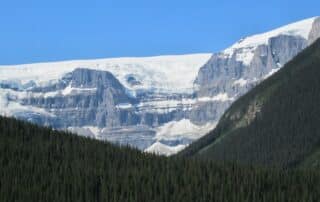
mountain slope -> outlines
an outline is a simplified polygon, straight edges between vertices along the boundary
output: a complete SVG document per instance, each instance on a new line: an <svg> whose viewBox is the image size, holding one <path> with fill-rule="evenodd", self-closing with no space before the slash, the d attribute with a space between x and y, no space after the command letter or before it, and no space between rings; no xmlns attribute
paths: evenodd
<svg viewBox="0 0 320 202"><path fill-rule="evenodd" d="M68 201L110 201L117 202L121 201L140 202L183 201L187 202L206 201L232 201L236 202L249 201L317 201L320 193L320 175L317 170L301 171L294 171L256 168L252 167L242 167L234 165L218 165L211 162L204 162L191 159L168 158L142 153L137 150L125 147L120 148L105 142L79 137L71 134L40 127L29 123L7 118L0 117L0 202L12 202L57 201L61 202Z"/></svg>
<svg viewBox="0 0 320 202"><path fill-rule="evenodd" d="M30 121L42 125L48 125L58 129L69 130L82 135L126 145L128 144L141 150L160 153L171 154L182 148L201 137L212 129L216 124L230 104L253 87L277 71L287 62L320 36L320 17L313 17L264 33L244 38L220 53L171 56L162 56L142 58L113 58L107 59L30 64L11 66L0 66L0 114ZM181 127L187 123L189 127ZM164 131L169 134L163 136Z"/></svg>
<svg viewBox="0 0 320 202"><path fill-rule="evenodd" d="M320 130L319 126L320 120L320 109L319 105L320 101L320 39L312 45L284 66L285 67L271 77L260 84L238 100L227 110L214 130L193 144L181 153L181 155L191 155L221 161L235 161L246 164L255 164L281 166L285 167L301 163L313 157L315 162L319 155L313 154L318 152L320 148ZM309 162L308 165L313 164Z"/></svg>

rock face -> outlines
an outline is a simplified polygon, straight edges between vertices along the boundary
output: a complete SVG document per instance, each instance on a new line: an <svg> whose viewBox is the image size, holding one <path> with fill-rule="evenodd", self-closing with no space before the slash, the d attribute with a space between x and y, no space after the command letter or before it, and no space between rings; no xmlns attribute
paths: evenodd
<svg viewBox="0 0 320 202"><path fill-rule="evenodd" d="M214 96L225 93L234 100L245 93L264 79L274 73L310 44L320 37L320 17L309 19L292 24L286 26L269 32L245 38L236 43L231 47L220 53L214 54L207 64L201 68L195 82L199 86L196 92L197 96ZM202 107L193 109L191 119L195 122L203 123L207 120L218 119L229 106L231 101L224 103L218 102L214 107L210 107L211 103L205 103ZM201 118L199 120L199 114L201 114Z"/></svg>
<svg viewBox="0 0 320 202"><path fill-rule="evenodd" d="M312 28L309 34L308 40L309 44L311 44L317 39L320 37L320 17L319 17L314 20Z"/></svg>
<svg viewBox="0 0 320 202"><path fill-rule="evenodd" d="M95 125L99 127L106 127L119 126L121 121L118 117L120 117L116 109L116 105L120 103L128 103L134 101L128 97L125 89L117 79L110 73L105 71L101 71L84 69L77 69L62 78L58 83L52 86L48 86L41 88L32 89L28 91L31 95L21 100L21 105L32 106L44 109L49 112L53 113L56 117L56 121L51 121L47 124L57 128L65 128L72 126ZM39 92L43 93L45 96L31 96ZM130 124L136 124L134 122Z"/></svg>
<svg viewBox="0 0 320 202"><path fill-rule="evenodd" d="M308 46L308 40L307 40L299 36L280 35L269 39L267 44L259 45L247 53L243 48L234 50L230 56L223 53L214 54L210 61L200 69L198 76L195 82L199 87L197 92L197 96L206 96L210 97L225 93L234 100L245 93L262 80L276 71L295 56L301 51ZM215 118L219 118L231 102L226 103L219 103L212 107L209 106L213 103L208 103L201 107L193 110L196 116L192 117L192 120L202 122L207 120L211 120ZM246 56L252 54L252 58L249 64L247 64L243 61L238 61L237 57L245 52ZM200 120L197 115L206 108L206 112Z"/></svg>
<svg viewBox="0 0 320 202"><path fill-rule="evenodd" d="M17 67L0 67L0 111L2 115L13 116L44 125L49 125L58 129L67 129L83 135L99 139L104 139L122 144L129 144L142 150L161 153L161 148L165 148L164 154L169 155L193 141L199 138L212 128L231 103L261 81L274 73L301 51L320 36L320 18L311 18L265 33L245 38L239 41L229 48L219 53L178 56L167 56L144 58L125 58L38 64L30 65L21 65Z"/></svg>

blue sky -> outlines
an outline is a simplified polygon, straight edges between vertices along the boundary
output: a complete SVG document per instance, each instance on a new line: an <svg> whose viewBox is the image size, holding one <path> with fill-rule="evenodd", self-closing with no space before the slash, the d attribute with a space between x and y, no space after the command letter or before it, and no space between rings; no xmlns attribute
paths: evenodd
<svg viewBox="0 0 320 202"><path fill-rule="evenodd" d="M90 0L85 1L75 0L30 0L26 1L8 0L1 0L0 9L0 43L1 47L0 64L16 64L49 61L113 57L136 56L149 56L153 55L215 52L225 48L242 37L256 33L263 32L291 22L310 17L320 15L320 0L270 0L266 1L246 0L231 1L197 0L192 1L162 0L157 1L149 0Z"/></svg>

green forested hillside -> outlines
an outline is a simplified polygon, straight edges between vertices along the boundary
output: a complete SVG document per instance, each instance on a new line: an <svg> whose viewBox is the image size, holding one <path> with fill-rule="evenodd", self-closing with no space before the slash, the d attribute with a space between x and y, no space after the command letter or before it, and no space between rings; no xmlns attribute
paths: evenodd
<svg viewBox="0 0 320 202"><path fill-rule="evenodd" d="M167 201L183 202L194 201L233 201L237 202L246 201L291 201L317 201L320 196L320 175L319 171L285 170L268 169L230 165L218 165L208 161L198 161L194 159L171 158L159 157L128 148L119 148L110 144L80 137L71 134L55 131L12 119L0 117L0 202L7 202L43 202L58 201L56 202L73 201L77 202L106 201L122 202L127 201L149 202L156 201L162 202Z"/></svg>
<svg viewBox="0 0 320 202"><path fill-rule="evenodd" d="M320 58L320 39L287 64L277 73L253 89L234 103L224 115L215 129L207 135L179 154L182 156L196 156L217 161L227 161L248 164L274 166L286 167L301 166L307 167L320 165Z"/></svg>
<svg viewBox="0 0 320 202"><path fill-rule="evenodd" d="M320 158L320 87L320 40L305 50L276 74L259 85L232 105L230 109L226 112L215 130L185 150L180 155L169 158L148 154L126 147L118 147L110 144L39 126L9 118L0 117L0 202L20 201L24 202L51 201L64 202L75 201L79 202L110 201L119 202L128 201L149 202L180 201L184 202L193 201L269 201L318 201L320 197L320 172L312 167L318 167ZM186 158L182 156L195 156L200 158ZM304 169L287 169L290 167L299 167ZM267 165L270 167L257 167L262 165Z"/></svg>

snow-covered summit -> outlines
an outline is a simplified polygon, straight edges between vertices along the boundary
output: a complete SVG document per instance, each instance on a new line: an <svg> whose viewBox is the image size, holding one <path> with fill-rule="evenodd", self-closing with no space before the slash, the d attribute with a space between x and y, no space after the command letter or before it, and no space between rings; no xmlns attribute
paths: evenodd
<svg viewBox="0 0 320 202"><path fill-rule="evenodd" d="M36 83L38 85L46 85L55 82L61 78L66 74L77 68L84 68L108 71L112 73L128 90L150 90L170 92L190 92L193 88L193 83L201 66L205 64L210 58L212 54L191 54L189 55L182 55L162 56L139 58L140 57L124 58L117 58L71 61L29 64L6 66L0 66L0 82L8 81L23 85L32 82ZM133 86L132 80L136 82Z"/></svg>
<svg viewBox="0 0 320 202"><path fill-rule="evenodd" d="M280 35L299 36L307 40L308 38L314 22L318 17L313 17L293 23L287 25L273 30L271 31L246 37L240 40L222 52L226 56L231 57L236 50L242 49L242 52L237 54L237 61L241 61L245 64L250 64L254 51L259 45L268 44L270 38L275 37Z"/></svg>

